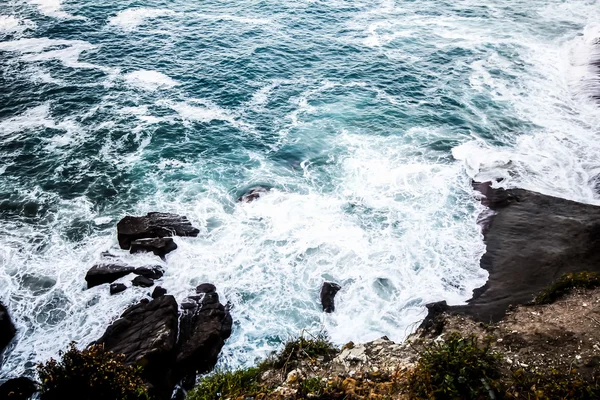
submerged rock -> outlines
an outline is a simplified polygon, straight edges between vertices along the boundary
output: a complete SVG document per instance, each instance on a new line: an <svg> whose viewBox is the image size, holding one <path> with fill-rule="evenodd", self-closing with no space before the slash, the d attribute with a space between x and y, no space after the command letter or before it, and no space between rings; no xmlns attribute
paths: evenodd
<svg viewBox="0 0 600 400"><path fill-rule="evenodd" d="M239 197L237 201L239 202L248 203L258 199L269 191L269 189L265 187L260 186L256 186L249 189L246 193Z"/></svg>
<svg viewBox="0 0 600 400"><path fill-rule="evenodd" d="M117 225L118 237L119 244L122 249L130 249L132 241L140 239L159 238L174 236L189 236L194 237L198 235L199 230L193 227L191 223L186 217L168 213L151 212L144 216L139 217L129 216L124 217Z"/></svg>
<svg viewBox="0 0 600 400"><path fill-rule="evenodd" d="M151 252L156 255L164 259L165 255L178 248L177 247L172 238L153 238L151 239L139 239L131 241L130 252L131 254L142 252Z"/></svg>
<svg viewBox="0 0 600 400"><path fill-rule="evenodd" d="M110 294L113 295L122 292L127 289L127 286L125 284L119 283L112 283L110 286Z"/></svg>
<svg viewBox="0 0 600 400"><path fill-rule="evenodd" d="M34 381L28 378L24 377L10 379L3 383L0 387L0 399L13 400L28 400L37 391L37 387Z"/></svg>
<svg viewBox="0 0 600 400"><path fill-rule="evenodd" d="M1 302L0 304L0 353L4 350L16 334L16 330L13 324L7 309Z"/></svg>
<svg viewBox="0 0 600 400"><path fill-rule="evenodd" d="M334 299L338 291L341 290L341 286L335 283L331 282L325 282L322 286L320 294L321 303L323 308L323 311L327 313L332 313L335 309Z"/></svg>
<svg viewBox="0 0 600 400"><path fill-rule="evenodd" d="M120 263L113 263L109 264L98 264L93 266L87 273L85 277L88 288L90 288L107 283L111 283L118 279L127 275L133 272L136 268Z"/></svg>

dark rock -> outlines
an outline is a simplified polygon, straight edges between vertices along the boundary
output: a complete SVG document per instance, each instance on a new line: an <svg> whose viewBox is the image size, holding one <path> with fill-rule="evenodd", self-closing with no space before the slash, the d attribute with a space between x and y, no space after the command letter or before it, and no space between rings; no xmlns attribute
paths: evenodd
<svg viewBox="0 0 600 400"><path fill-rule="evenodd" d="M322 286L320 294L321 303L323 308L323 311L327 313L331 313L335 311L334 299L338 291L341 290L341 286L335 283L331 282L325 282Z"/></svg>
<svg viewBox="0 0 600 400"><path fill-rule="evenodd" d="M237 201L240 202L248 203L258 199L269 191L269 189L261 186L257 186L249 189L246 193L239 197Z"/></svg>
<svg viewBox="0 0 600 400"><path fill-rule="evenodd" d="M225 340L230 336L232 327L232 319L228 308L219 303L219 297L213 284L203 284L197 287L198 295L188 297L184 302L188 307L182 307L180 322L180 332L178 344L178 351L176 362L177 380L181 379L195 373L204 373L210 371L214 366Z"/></svg>
<svg viewBox="0 0 600 400"><path fill-rule="evenodd" d="M111 283L120 278L127 275L135 270L135 268L121 263L112 263L110 264L102 264L94 265L87 273L85 279L89 288L107 283Z"/></svg>
<svg viewBox="0 0 600 400"><path fill-rule="evenodd" d="M132 280L132 282L133 286L148 287L150 287L154 285L154 281L153 280L143 276L138 276Z"/></svg>
<svg viewBox="0 0 600 400"><path fill-rule="evenodd" d="M95 343L104 344L105 350L125 354L125 361L130 364L136 364L144 367L143 373L146 380L152 384L157 398L169 398L175 382L171 380L170 370L176 355L175 350L178 332L178 308L174 297L170 295L165 295L150 301L146 299L126 310L119 319L109 326L103 336Z"/></svg>
<svg viewBox="0 0 600 400"><path fill-rule="evenodd" d="M199 285L196 287L196 292L197 294L214 293L216 292L216 287L212 284L208 283L204 283Z"/></svg>
<svg viewBox="0 0 600 400"><path fill-rule="evenodd" d="M419 327L419 329L423 329L423 333L428 333L434 336L438 336L442 333L445 323L444 319L439 317L441 314L449 310L450 307L447 305L446 301L440 301L438 302L426 304L426 307L428 311L427 315Z"/></svg>
<svg viewBox="0 0 600 400"><path fill-rule="evenodd" d="M174 214L152 212L140 217L127 216L117 223L118 238L119 244L122 249L129 249L132 241L140 239L151 238L160 238L174 236L190 236L194 237L198 235L199 230L193 227L187 217Z"/></svg>
<svg viewBox="0 0 600 400"><path fill-rule="evenodd" d="M134 274L143 276L147 278L154 279L154 280L159 279L163 276L164 272L160 266L156 266L152 267L139 267L134 270Z"/></svg>
<svg viewBox="0 0 600 400"><path fill-rule="evenodd" d="M13 400L28 400L37 391L37 387L35 383L31 379L24 377L10 379L3 383L0 387L0 399Z"/></svg>
<svg viewBox="0 0 600 400"><path fill-rule="evenodd" d="M124 284L120 283L112 283L110 286L110 294L112 295L125 291L127 288L128 287Z"/></svg>
<svg viewBox="0 0 600 400"><path fill-rule="evenodd" d="M157 286L153 291L151 297L154 299L163 296L167 293L167 290L161 287L162 286Z"/></svg>
<svg viewBox="0 0 600 400"><path fill-rule="evenodd" d="M151 252L160 257L164 259L165 255L174 250L177 249L177 245L175 244L172 238L153 238L151 239L139 239L131 241L130 252L131 254L142 252Z"/></svg>
<svg viewBox="0 0 600 400"><path fill-rule="evenodd" d="M16 330L13 324L7 309L1 302L0 304L0 353L4 350L16 334Z"/></svg>
<svg viewBox="0 0 600 400"><path fill-rule="evenodd" d="M486 251L481 260L480 265L489 272L488 282L481 288L474 291L474 295L467 305L450 307L451 311L466 313L474 318L486 323L499 321L504 315L508 306L528 303L543 289L566 273L585 271L600 272L600 207L571 201L520 189L493 189L484 183L484 203L495 213L491 219L485 237Z"/></svg>

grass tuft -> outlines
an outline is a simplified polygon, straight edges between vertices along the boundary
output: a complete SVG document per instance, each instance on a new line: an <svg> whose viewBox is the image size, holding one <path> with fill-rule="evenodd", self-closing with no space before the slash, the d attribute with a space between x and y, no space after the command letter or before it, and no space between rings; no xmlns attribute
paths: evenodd
<svg viewBox="0 0 600 400"><path fill-rule="evenodd" d="M600 274L592 272L582 271L584 272L570 273L564 275L552 284L541 293L534 300L536 304L548 304L552 303L561 297L569 293L574 288L585 288L590 289L600 287Z"/></svg>

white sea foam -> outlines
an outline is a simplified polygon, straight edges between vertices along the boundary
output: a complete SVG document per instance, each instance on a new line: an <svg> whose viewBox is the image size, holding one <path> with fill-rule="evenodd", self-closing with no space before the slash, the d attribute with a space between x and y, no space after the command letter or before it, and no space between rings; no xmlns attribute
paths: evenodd
<svg viewBox="0 0 600 400"><path fill-rule="evenodd" d="M185 121L197 121L206 123L217 120L227 122L233 126L243 129L249 129L248 125L239 118L234 111L227 110L208 100L204 99L191 99L184 102L176 102L168 100L161 100L157 102L157 104L171 108Z"/></svg>
<svg viewBox="0 0 600 400"><path fill-rule="evenodd" d="M22 33L29 29L34 29L36 25L35 23L27 19L23 20L11 15L0 15L0 33Z"/></svg>
<svg viewBox="0 0 600 400"><path fill-rule="evenodd" d="M6 140L11 140L10 135L41 126L48 127L53 127L55 124L54 120L50 117L50 103L46 103L30 109L18 116L10 118L0 121L0 137L2 137Z"/></svg>
<svg viewBox="0 0 600 400"><path fill-rule="evenodd" d="M178 85L179 83L161 72L148 70L140 70L127 73L124 78L128 84L148 91L154 91L158 89L167 89Z"/></svg>
<svg viewBox="0 0 600 400"><path fill-rule="evenodd" d="M109 19L109 25L112 25L126 31L133 31L148 20L154 19L167 16L172 16L176 14L174 11L167 9L149 8L145 8L133 8L124 10L117 13L117 15Z"/></svg>
<svg viewBox="0 0 600 400"><path fill-rule="evenodd" d="M29 0L30 3L36 5L40 13L47 16L62 19L84 19L81 17L75 16L66 12L62 8L62 0Z"/></svg>
<svg viewBox="0 0 600 400"><path fill-rule="evenodd" d="M257 25L269 25L273 23L271 19L267 18L256 18L225 14L195 14L198 18L211 20L222 21L230 21L244 24Z"/></svg>
<svg viewBox="0 0 600 400"><path fill-rule="evenodd" d="M101 66L86 62L79 61L81 53L98 48L86 41L78 40L68 40L41 38L21 38L23 39L5 42L0 42L0 51L4 51L21 53L21 60L29 62L35 62L56 59L61 61L63 65L73 68L98 69L110 74L119 73L116 69Z"/></svg>

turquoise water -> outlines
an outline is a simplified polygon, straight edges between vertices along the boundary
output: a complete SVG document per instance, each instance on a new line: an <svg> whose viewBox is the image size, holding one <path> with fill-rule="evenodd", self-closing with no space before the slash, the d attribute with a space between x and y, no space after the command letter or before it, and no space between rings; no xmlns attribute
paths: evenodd
<svg viewBox="0 0 600 400"><path fill-rule="evenodd" d="M590 203L599 203L592 179L600 172L599 111L591 96L600 93L597 71L589 64L599 32L600 4L596 1L452 1L122 1L0 0L0 298L12 312L19 335L4 357L0 379L30 372L33 364L55 355L73 339L84 345L100 336L107 325L148 291L136 287L111 297L106 286L85 290L84 274L107 249L136 265L158 262L148 254L131 256L118 249L114 225L123 215L162 211L186 214L201 231L199 238L176 238L179 249L168 256L162 285L181 301L199 282L214 282L223 300L233 302L234 332L223 351L223 366L250 364L302 330L327 332L335 343L370 340L385 335L400 342L420 323L426 303L443 299L455 305L466 301L488 276L478 265L485 248L475 219L482 208L473 196L469 179L505 178L503 183ZM341 283L335 314L323 316L317 296L323 279ZM236 204L236 198L255 184L274 188L268 195L250 204Z"/></svg>

